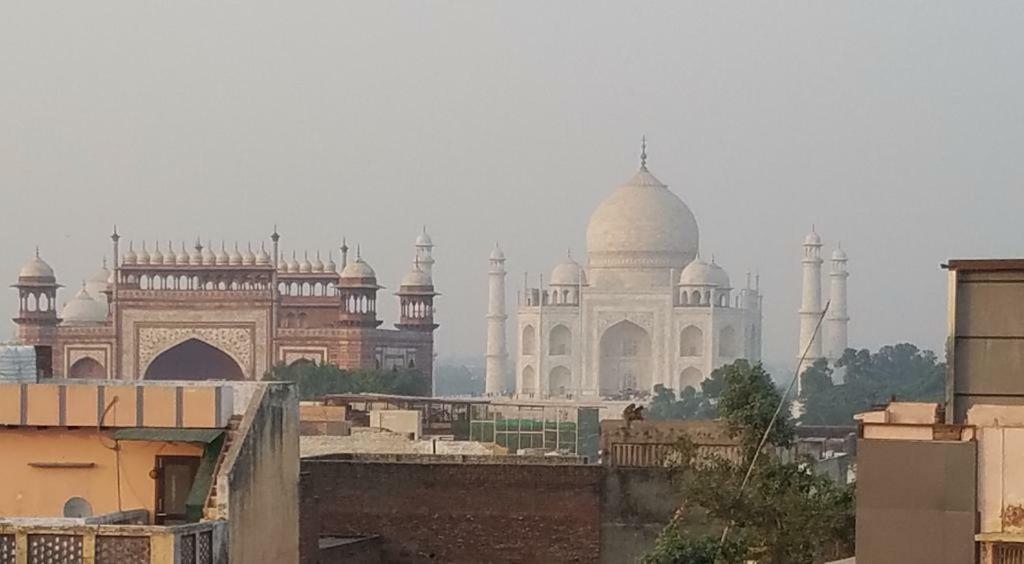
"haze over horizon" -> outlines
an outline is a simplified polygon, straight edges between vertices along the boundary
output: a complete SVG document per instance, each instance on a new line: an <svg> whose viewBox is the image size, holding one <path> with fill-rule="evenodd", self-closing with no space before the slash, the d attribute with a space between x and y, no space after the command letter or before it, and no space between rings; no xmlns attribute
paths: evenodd
<svg viewBox="0 0 1024 564"><path fill-rule="evenodd" d="M284 251L336 251L343 235L361 250L385 287L380 307L386 326L397 318L397 300L390 295L412 263L414 238L425 223L435 242L439 356L483 356L488 252L499 240L508 258L510 314L524 273L546 275L570 247L582 258L587 217L602 199L637 170L640 136L647 134L650 169L692 208L700 227L702 255L714 255L740 288L747 270L760 272L764 303L765 359L773 365L795 365L800 291L800 242L813 223L826 242L825 257L840 240L850 256L850 345L861 348L906 341L941 352L946 326L946 277L938 265L948 258L1021 256L1023 236L1017 220L1024 206L1024 84L1021 4L883 2L726 4L706 2L573 3L331 3L115 3L10 4L0 30L0 187L7 205L0 240L0 276L9 285L37 244L63 284L62 305L110 252L110 227L116 223L125 240L264 242L277 223ZM12 290L0 297L2 317L14 316L18 298Z"/></svg>

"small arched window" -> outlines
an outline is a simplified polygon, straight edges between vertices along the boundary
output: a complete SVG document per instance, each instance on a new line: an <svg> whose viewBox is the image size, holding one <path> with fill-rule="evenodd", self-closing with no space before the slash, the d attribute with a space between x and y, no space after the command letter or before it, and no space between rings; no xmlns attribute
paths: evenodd
<svg viewBox="0 0 1024 564"><path fill-rule="evenodd" d="M564 355L568 355L572 353L572 335L568 328L563 325L559 324L552 329L549 338L549 355L555 356Z"/></svg>
<svg viewBox="0 0 1024 564"><path fill-rule="evenodd" d="M697 327L692 325L683 329L680 338L680 356L687 357L698 357L703 355L703 332Z"/></svg>
<svg viewBox="0 0 1024 564"><path fill-rule="evenodd" d="M528 325L523 328L521 340L521 354L526 355L532 355L536 354L536 339L535 330L532 325Z"/></svg>

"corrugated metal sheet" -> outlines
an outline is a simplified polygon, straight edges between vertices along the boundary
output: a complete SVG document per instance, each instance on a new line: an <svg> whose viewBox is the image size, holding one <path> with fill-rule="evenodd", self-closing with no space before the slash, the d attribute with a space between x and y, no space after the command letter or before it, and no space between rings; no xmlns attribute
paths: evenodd
<svg viewBox="0 0 1024 564"><path fill-rule="evenodd" d="M207 444L212 442L222 435L225 431L218 429L159 428L128 428L117 430L114 434L114 440L121 440L183 442L203 443Z"/></svg>

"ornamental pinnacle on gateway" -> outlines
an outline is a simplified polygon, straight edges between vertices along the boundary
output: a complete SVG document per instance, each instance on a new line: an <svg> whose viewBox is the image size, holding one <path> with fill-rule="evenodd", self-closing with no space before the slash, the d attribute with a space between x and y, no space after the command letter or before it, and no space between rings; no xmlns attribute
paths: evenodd
<svg viewBox="0 0 1024 564"><path fill-rule="evenodd" d="M642 135L642 143L641 148L642 148L640 157L641 159L640 169L646 171L647 171L646 160L647 162L647 155L646 148L647 144L646 139L646 135Z"/></svg>

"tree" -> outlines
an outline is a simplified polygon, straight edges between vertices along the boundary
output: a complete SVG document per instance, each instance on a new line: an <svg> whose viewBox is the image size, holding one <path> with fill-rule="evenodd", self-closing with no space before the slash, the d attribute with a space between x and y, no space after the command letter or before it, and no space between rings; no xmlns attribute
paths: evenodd
<svg viewBox="0 0 1024 564"><path fill-rule="evenodd" d="M726 367L721 367L712 371L711 375L701 382L699 391L691 386L684 387L677 400L675 391L660 384L654 385L654 394L647 410L647 418L654 420L683 419L712 419L718 416L718 404L726 384Z"/></svg>
<svg viewBox="0 0 1024 564"><path fill-rule="evenodd" d="M903 343L882 347L875 354L865 350L847 349L835 366L844 376L842 384L833 384L833 370L821 359L803 373L800 399L804 407L801 423L815 425L848 425L853 423L853 415L895 398L902 401L941 401L944 394L945 364L938 361L934 352L918 349L914 344Z"/></svg>
<svg viewBox="0 0 1024 564"><path fill-rule="evenodd" d="M743 448L738 461L715 455L700 454L693 442L685 439L677 446L681 461L680 484L687 511L702 511L720 531L729 525L729 534L724 544L720 544L720 536L688 536L682 526L683 508L660 535L656 544L643 560L647 564L690 563L732 564L754 559L765 564L806 564L851 553L853 540L853 494L849 487L814 473L810 465L803 463L783 463L774 453L777 448L791 445L794 425L784 405L768 434L767 448L758 454L757 448L779 407L782 396L762 366L741 360L722 368L719 381L722 387L717 407L731 434L739 438ZM745 487L740 487L756 454L757 462Z"/></svg>
<svg viewBox="0 0 1024 564"><path fill-rule="evenodd" d="M301 400L316 400L328 394L351 393L375 393L405 395L425 395L430 393L430 381L414 369L374 370L343 370L332 364L322 364L300 361L290 365L278 364L265 376L263 380L276 381L288 381L296 383Z"/></svg>

